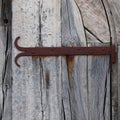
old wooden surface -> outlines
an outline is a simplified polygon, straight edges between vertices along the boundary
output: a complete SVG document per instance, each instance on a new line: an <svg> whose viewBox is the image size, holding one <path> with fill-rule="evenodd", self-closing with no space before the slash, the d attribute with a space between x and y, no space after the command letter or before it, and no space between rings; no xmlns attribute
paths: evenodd
<svg viewBox="0 0 120 120"><path fill-rule="evenodd" d="M11 63L12 62L11 59L12 59L11 54L11 47L12 43L11 36L11 0L3 0L5 1L0 1L0 9L1 7L0 12L1 10L0 15L0 56L1 54L0 61L0 119L3 120L11 120L12 118L11 119L12 113L12 103L11 105L12 99L12 76L11 72L12 74ZM1 109L2 107L2 111Z"/></svg>
<svg viewBox="0 0 120 120"><path fill-rule="evenodd" d="M117 57L119 56L119 52L117 52L117 54L116 58L117 58L116 64L114 65L113 65L112 80L112 103L113 109L112 107L113 114L112 116L113 120L119 120L120 118L120 105L119 98L120 100L119 87L119 83L118 85L119 79L119 75L116 74L119 73L119 68L118 70L119 65L118 61L119 59ZM115 37L114 35L113 40L116 45L117 46L118 44L119 46L120 40L120 27L119 22L120 24L120 19L119 15L120 17L119 9L120 5L120 1L118 0L109 0L105 1L108 2L108 6L110 9L110 16L111 14L113 21L112 19L112 24L111 28L113 28L112 32L110 33L114 33ZM119 49L116 46L116 51Z"/></svg>
<svg viewBox="0 0 120 120"><path fill-rule="evenodd" d="M3 34L3 28L4 27L0 26L0 40L1 38L0 43L0 55L1 53L0 63L3 63L1 64L0 65L0 119L2 116L3 103L3 99L2 86L2 73L3 69L4 57L4 49L3 45L4 47L3 42L4 37ZM2 1L0 1L0 15L1 17L1 13ZM0 23L2 26L2 22L0 18Z"/></svg>
<svg viewBox="0 0 120 120"><path fill-rule="evenodd" d="M110 116L109 100L110 96L109 87L110 77L109 70L109 58L104 57L98 58L82 56L76 57L60 57L32 58L28 57L22 58L19 61L21 65L21 69L17 67L14 62L14 58L18 51L13 47L12 51L13 55L12 66L13 73L12 102L12 112L13 120L30 119L47 119L54 120L56 119L61 120L65 119L70 120L89 119L93 120L100 119L105 119L109 120ZM84 28L85 27L88 33L89 37L94 37L94 40L99 39L99 42L110 42L110 38L108 25L104 10L102 8L100 13L103 19L98 23L97 22L99 19L99 15L96 14L96 10L100 11L98 8L94 9L92 5L90 6L90 10L86 11L84 7L82 8L81 12L77 2L73 0L65 1L67 0L57 1L58 0L50 1L45 0L43 1L34 1L30 0L28 1L14 0L12 6L13 4L13 30L12 28L13 44L16 36L21 36L20 45L25 46L65 46L79 46L77 45L86 46L88 45L86 38ZM86 22L83 16L87 16L86 13L91 12L92 10L92 15L96 17L94 27L93 24L89 25L87 20ZM95 4L99 6L102 6L101 2ZM89 19L95 19L88 16ZM96 25L101 27L97 29ZM81 2L86 3L83 1L78 1ZM84 15L80 14L84 12ZM83 21L84 23L86 26L83 25ZM103 28L104 32L102 33Z"/></svg>
<svg viewBox="0 0 120 120"><path fill-rule="evenodd" d="M105 42L109 42L110 38L109 28L107 19L106 12L104 8L104 6L102 0L76 0L76 3L78 3L78 6L81 11L81 13L82 15L85 28L85 30L91 32L89 33L93 33L91 34L96 37L98 41L105 43Z"/></svg>
<svg viewBox="0 0 120 120"><path fill-rule="evenodd" d="M109 5L105 0L58 0L35 0L37 1L29 0L12 0L12 42L11 39L11 27L0 27L0 31L1 39L0 44L1 48L1 55L4 56L0 58L1 64L0 68L5 68L0 70L0 86L0 112L2 120L47 120L99 120L110 120L110 74L109 57L107 56L98 57L90 56L80 56L48 57L40 58L42 57L28 57L20 58L19 61L21 68L17 67L14 62L14 58L19 51L17 51L14 45L14 41L17 36L20 36L19 45L27 47L46 46L50 47L57 46L98 46L109 45L111 36L115 40L115 28ZM11 10L10 6L11 1L5 0L1 5L2 5L4 16L11 20ZM117 115L116 105L116 101L117 96L116 93L117 89L113 89L114 96L113 103L113 120L117 120L116 113ZM113 82L116 88L117 78L113 76ZM12 58L11 55L11 41L12 43ZM11 64L12 66L12 75L11 72ZM114 69L117 70L116 64ZM5 2L5 8L3 7L4 5ZM3 38L5 39L3 43ZM112 0L108 0L109 2Z"/></svg>

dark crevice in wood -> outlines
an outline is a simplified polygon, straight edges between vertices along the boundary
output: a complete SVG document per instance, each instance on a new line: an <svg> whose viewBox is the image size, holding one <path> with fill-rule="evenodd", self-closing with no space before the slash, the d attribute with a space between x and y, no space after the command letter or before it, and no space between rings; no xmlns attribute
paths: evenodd
<svg viewBox="0 0 120 120"><path fill-rule="evenodd" d="M47 91L49 88L49 71L46 71L45 76L44 75L44 70L45 72L43 65L44 58L42 57L43 58L39 58L40 66L40 77L41 75L40 79L41 77L40 82L40 89L41 99L41 103L42 111L41 109L42 115L42 120L44 120L44 116L45 118L44 113L46 108L44 108L43 99L43 93L44 95L43 90L44 82L46 82L46 94L48 99L48 95ZM42 32L41 34L42 25L42 21L41 23L42 19L42 16L41 16L43 5L43 0L41 0L41 4L39 0L39 37L38 46L41 47L43 46L42 39L41 40L41 36Z"/></svg>
<svg viewBox="0 0 120 120"><path fill-rule="evenodd" d="M9 42L8 38L9 32L8 34L9 31L7 29L7 37L6 44L5 55L7 55L9 48ZM5 65L6 65L6 64L5 63Z"/></svg>
<svg viewBox="0 0 120 120"><path fill-rule="evenodd" d="M42 3L40 6L40 0L39 3L39 41L38 45L41 46L42 46L41 34L41 30L42 26L41 21L42 17L41 19L41 15Z"/></svg>
<svg viewBox="0 0 120 120"><path fill-rule="evenodd" d="M3 18L4 24L8 24L8 19L5 18L4 20Z"/></svg>
<svg viewBox="0 0 120 120"><path fill-rule="evenodd" d="M41 67L40 75L41 77L40 82L40 86L41 98L41 102L42 112L41 110L42 114L42 120L44 120L44 112L43 99L43 93L42 89L43 85L42 80L44 81L45 80L43 70L44 72L43 68L42 59L38 60L40 61L40 69Z"/></svg>
<svg viewBox="0 0 120 120"><path fill-rule="evenodd" d="M97 40L102 43L104 42L98 38L93 32L86 27L84 25L85 30L86 30L92 35L97 39L95 40Z"/></svg>
<svg viewBox="0 0 120 120"><path fill-rule="evenodd" d="M65 110L63 100L62 98L62 102L63 114L64 120L66 120Z"/></svg>
<svg viewBox="0 0 120 120"><path fill-rule="evenodd" d="M68 93L69 97L68 95L69 99L70 110L71 116L71 120L73 120L72 110L72 106L71 99L70 91L68 89Z"/></svg>

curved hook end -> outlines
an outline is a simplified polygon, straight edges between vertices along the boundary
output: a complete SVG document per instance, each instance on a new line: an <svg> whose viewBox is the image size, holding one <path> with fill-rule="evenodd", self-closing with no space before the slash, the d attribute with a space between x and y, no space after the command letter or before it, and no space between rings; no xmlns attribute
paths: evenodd
<svg viewBox="0 0 120 120"><path fill-rule="evenodd" d="M20 68L20 64L18 62L18 57L16 55L15 60L15 64L18 65L16 66Z"/></svg>
<svg viewBox="0 0 120 120"><path fill-rule="evenodd" d="M16 37L14 44L17 49L19 48L18 43L17 45L19 38L20 40L20 36ZM18 60L19 56L18 54L15 58L15 64L19 67L21 66L18 64Z"/></svg>
<svg viewBox="0 0 120 120"><path fill-rule="evenodd" d="M20 36L18 36L15 40L14 44L17 49L19 49L18 42L18 41L20 38Z"/></svg>
<svg viewBox="0 0 120 120"><path fill-rule="evenodd" d="M20 64L18 62L18 58L20 57L19 54L15 57L15 63L20 69Z"/></svg>

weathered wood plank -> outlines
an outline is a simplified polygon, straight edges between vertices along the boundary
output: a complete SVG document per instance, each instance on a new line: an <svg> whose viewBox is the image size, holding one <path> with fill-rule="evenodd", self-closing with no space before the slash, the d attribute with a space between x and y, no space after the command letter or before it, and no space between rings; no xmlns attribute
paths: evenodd
<svg viewBox="0 0 120 120"><path fill-rule="evenodd" d="M41 89L40 80L41 82L40 76L41 70L39 66L40 62L39 63L39 59L36 58L36 59L29 57L25 57L20 59L19 61L21 65L21 68L19 68L15 65L14 60L15 57L18 52L14 46L12 49L12 65L13 77L12 96L12 120L34 120L32 119L38 120L42 120L42 110ZM39 21L40 11L40 0L32 1L34 0L21 1L23 0L16 0L12 1L12 11L13 15L12 24L12 29L13 47L14 45L14 41L17 36L21 36L21 40L19 42L20 45L23 46L28 47L33 46L31 47L39 46L40 32L40 25Z"/></svg>
<svg viewBox="0 0 120 120"><path fill-rule="evenodd" d="M120 0L107 0L110 8L111 10L111 16L113 17L113 21L115 29L116 35L116 39L115 40L116 44L120 44L120 33L119 35L120 31L120 24L119 26L120 22L120 9L119 11L120 4Z"/></svg>
<svg viewBox="0 0 120 120"><path fill-rule="evenodd" d="M89 105L89 119L92 120L99 120L97 119L104 120L110 120L110 61L109 56L94 56L89 56L88 59L88 89L89 99L88 97ZM103 44L97 43L91 43L90 46L103 46Z"/></svg>
<svg viewBox="0 0 120 120"><path fill-rule="evenodd" d="M19 52L14 48L14 41L17 36L21 36L21 39L19 43L22 46L27 46L31 47L40 46L44 47L45 46L49 47L60 46L87 46L87 45L93 37L95 40L91 42L97 41L97 37L103 42L110 42L108 38L110 38L108 27L105 14L102 9L103 7L98 1L98 5L96 8L96 3L90 3L90 11L95 14L96 21L94 26L96 29L92 28L92 32L98 37L93 36L88 30L87 36L89 35L90 40L86 43L87 42L84 28L82 18L84 15L79 12L78 3L73 0L45 0L43 1L39 0L35 1L31 0L25 1L19 0L15 0L12 2L13 10L13 25L12 34L13 38L12 61L13 80L12 93L12 120L19 120L23 119L26 120L30 119L43 120L49 119L50 120L90 120L88 119L95 120L99 119L104 120L104 119L109 120L110 118L109 107L110 103L109 102L110 94L109 90L110 88L109 84L110 80L109 65L109 57L93 57L81 56L69 57L71 56L63 57L46 57L42 58L36 57L25 57L20 59L21 68L19 68L15 65L14 60L15 55ZM99 24L96 23L99 19L99 11L102 18ZM88 2L84 1L83 3L89 7ZM95 10L91 9L95 5ZM90 15L88 18L92 20L94 17L90 18ZM88 25L91 29L92 24ZM105 30L102 35L102 29ZM97 13L94 13L96 9ZM86 15L88 13L85 11ZM99 5L99 9L97 8Z"/></svg>
<svg viewBox="0 0 120 120"><path fill-rule="evenodd" d="M109 42L110 38L109 31L108 23L105 12L104 7L101 1L102 0L75 0L78 5L79 8L81 12L83 18L84 26L91 31L94 35L95 36L102 42Z"/></svg>
<svg viewBox="0 0 120 120"><path fill-rule="evenodd" d="M118 9L119 3L119 1L115 0L114 1L110 0L103 0L103 2L105 6L106 11L108 16L109 21L110 35L112 39L112 43L116 45L116 52L117 50L117 44L119 44L119 21L118 16L119 18L119 12L116 10L120 10ZM111 82L112 86L111 90L112 92L112 118L113 120L117 120L119 119L118 116L119 112L118 114L118 102L119 104L118 99L118 75L116 75L118 72L118 66L117 55L116 57L116 63L112 65L112 76L111 74L112 78L112 84Z"/></svg>
<svg viewBox="0 0 120 120"><path fill-rule="evenodd" d="M2 23L2 18L1 20L2 16L1 13L2 13L1 9L2 11L2 1L0 1L0 56L1 54L0 61L0 120L2 116L3 104L3 93L2 86L3 88L2 82L3 84L2 78L3 66L5 58L4 51L4 46L3 42L4 38L4 33Z"/></svg>
<svg viewBox="0 0 120 120"><path fill-rule="evenodd" d="M21 58L21 66L25 67L20 69L16 67L16 66L13 61L13 103L12 101L13 107L13 120L20 119L18 120L24 119L28 120L33 118L36 119L49 119L53 120L60 119L60 114L61 110L62 109L58 110L58 105L60 101L58 98L60 94L57 88L61 88L57 82L60 68L60 67L57 65L61 63L59 59L60 58L50 58L42 59L39 64L39 61L35 60L37 58L30 59L32 58L25 58L22 60ZM59 16L60 12L60 7L57 0L52 3L50 0L48 5L48 1L46 1L41 2L41 1L34 2L31 0L23 2L24 1L14 1L13 4L13 14L14 12L13 19L13 38L14 40L17 35L23 36L21 37L26 41L21 41L24 42L20 45L29 46L34 46L38 45L49 46L53 45L55 46L59 46L61 42L60 37L60 21ZM15 56L17 52L14 47L13 52L13 56ZM23 27L19 28L19 25ZM28 40L29 44L26 44ZM19 74L19 79L18 76L18 72ZM33 11L31 9L32 7ZM41 14L38 13L41 12ZM58 82L60 82L61 78L60 80ZM17 6L20 5L22 6ZM15 12L18 11L17 13ZM30 20L28 19L31 18ZM20 23L15 23L18 22Z"/></svg>
<svg viewBox="0 0 120 120"><path fill-rule="evenodd" d="M87 57L85 56L79 56L81 57L76 56L72 57L69 56L62 58L62 89L64 90L63 93L63 104L64 116L65 116L64 120L88 120L88 105L87 96L88 98L87 89ZM81 14L74 0L62 0L62 23L62 46L86 46L86 41L84 29Z"/></svg>
<svg viewBox="0 0 120 120"><path fill-rule="evenodd" d="M12 113L11 115L12 109L11 111L12 107L12 103L11 105L12 97L11 98L12 90L12 78L11 74L12 76L11 64L12 60L11 62L11 26L10 28L11 20L11 1L9 0L3 0L5 1L1 1L2 9L1 9L2 11L0 28L2 33L1 38L0 44L2 49L0 51L2 52L1 61L3 58L3 62L2 60L0 66L1 66L0 70L2 71L2 74L0 73L2 76L1 81L2 79L2 92L3 96L2 101L3 99L2 106L2 115L1 119L4 120L11 120ZM8 25L9 23L9 27Z"/></svg>
<svg viewBox="0 0 120 120"><path fill-rule="evenodd" d="M88 87L88 109L89 113L88 114L88 118L91 120L102 119L100 120L105 119L110 120L110 75L109 60L109 56L108 58L104 57L95 57L89 56L88 59L88 66L87 64L88 70L88 79L87 77ZM103 44L97 44L100 43L106 43L106 42L110 43L110 34L111 36L109 25L108 17L106 13L105 7L102 1L93 1L95 0L88 1L76 0L76 4L77 3L83 17L84 26L85 26L87 42L88 46L91 45L105 45Z"/></svg>
<svg viewBox="0 0 120 120"><path fill-rule="evenodd" d="M42 83L41 81L42 89L42 108L43 120L47 120L45 119L52 120L64 120L64 116L62 116L62 100L61 102L62 97L61 78L61 57L44 57L46 58L41 58L41 66L42 72L40 78L41 76ZM52 47L61 46L61 16L60 12L61 6L61 0L43 0L41 4L41 41L41 46L46 47Z"/></svg>
<svg viewBox="0 0 120 120"><path fill-rule="evenodd" d="M120 99L120 46L118 46L118 120L120 117L120 101L119 103Z"/></svg>

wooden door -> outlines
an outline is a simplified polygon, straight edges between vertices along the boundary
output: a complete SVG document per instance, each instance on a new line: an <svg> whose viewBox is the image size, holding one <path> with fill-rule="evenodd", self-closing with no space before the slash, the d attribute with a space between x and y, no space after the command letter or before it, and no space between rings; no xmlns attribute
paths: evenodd
<svg viewBox="0 0 120 120"><path fill-rule="evenodd" d="M0 97L1 101L2 120L111 120L110 85L111 78L110 69L110 56L76 56L42 57L23 57L19 59L20 68L15 64L14 60L16 56L19 52L14 45L15 38L19 36L21 38L18 42L19 45L23 47L61 47L68 46L72 47L77 46L110 46L110 38L113 37L111 19L109 13L108 4L101 0L14 0L7 3L13 8L9 8L13 11L9 11L8 6L5 10L7 11L4 16L7 14L11 24L11 27L6 27L7 30L3 30L4 27L0 28L2 29L1 35L2 33L5 37L7 34L7 43L2 42L4 48L2 49L4 54L1 60L5 66L1 66L4 71L4 84L2 92L0 94L4 97ZM4 105L2 104L4 100Z"/></svg>

